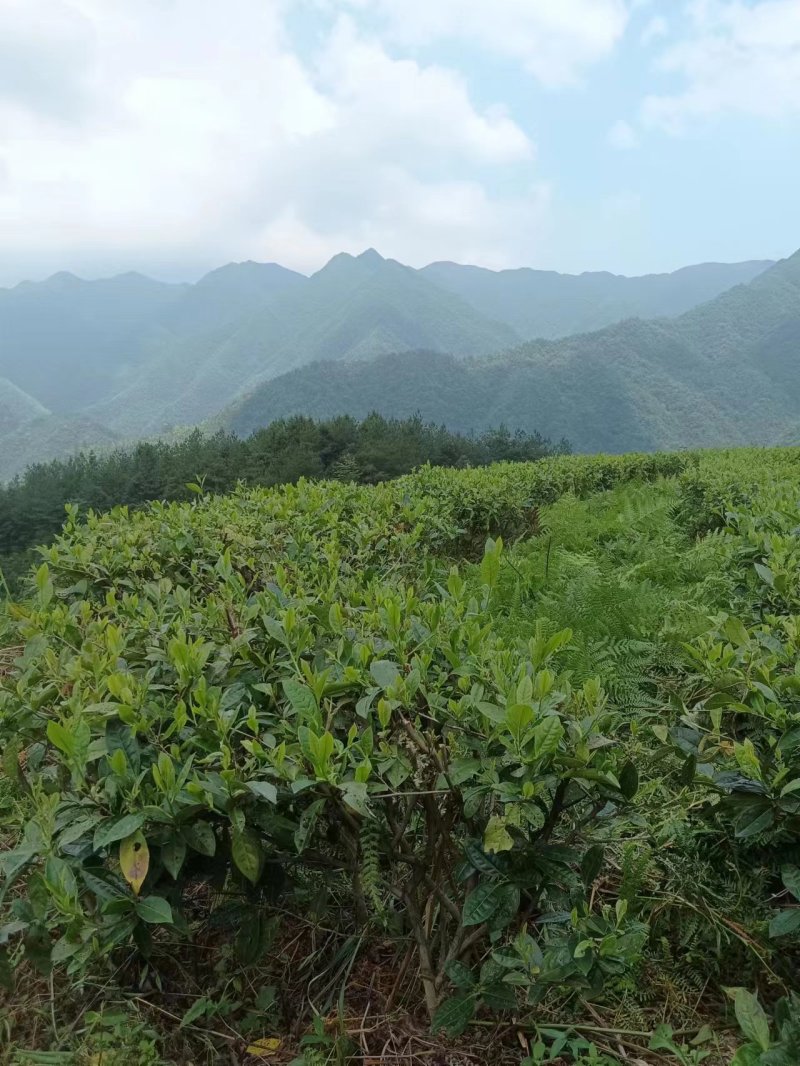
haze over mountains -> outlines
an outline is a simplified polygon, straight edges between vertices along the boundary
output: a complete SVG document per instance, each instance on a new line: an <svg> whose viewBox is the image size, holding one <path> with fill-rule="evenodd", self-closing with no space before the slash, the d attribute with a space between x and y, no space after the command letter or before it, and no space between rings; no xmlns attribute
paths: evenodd
<svg viewBox="0 0 800 1066"><path fill-rule="evenodd" d="M576 448L615 450L775 438L800 420L794 379L800 306L798 255L775 266L767 261L693 266L668 274L629 278L603 273L568 275L526 269L500 272L441 262L416 271L370 250L356 257L341 253L310 278L273 264L235 263L211 272L194 285L159 283L136 273L90 282L66 274L0 291L0 479L30 463L60 455L74 448L151 436L207 421L244 431L291 412L421 414L465 431L503 422L571 440ZM738 413L736 426L725 428L734 405Z"/></svg>

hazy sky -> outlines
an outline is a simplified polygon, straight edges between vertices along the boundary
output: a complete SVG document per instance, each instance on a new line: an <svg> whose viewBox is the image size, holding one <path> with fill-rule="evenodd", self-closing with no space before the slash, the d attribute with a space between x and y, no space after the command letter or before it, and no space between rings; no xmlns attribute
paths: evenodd
<svg viewBox="0 0 800 1066"><path fill-rule="evenodd" d="M192 278L224 261L255 258L311 272L338 250L359 251L369 245L415 266L442 257L497 267L525 265L571 271L604 268L627 274L669 269L692 262L784 256L800 244L800 0L0 0L0 285L66 268L89 277L136 268L163 278Z"/></svg>

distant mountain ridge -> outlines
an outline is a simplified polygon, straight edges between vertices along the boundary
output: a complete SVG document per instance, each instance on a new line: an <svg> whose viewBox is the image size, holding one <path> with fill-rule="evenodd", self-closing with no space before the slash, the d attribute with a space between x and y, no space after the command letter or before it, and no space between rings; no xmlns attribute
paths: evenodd
<svg viewBox="0 0 800 1066"><path fill-rule="evenodd" d="M0 464L0 478L32 461L70 451L70 436L79 446L152 436L219 417L219 412L291 372L318 365L328 368L353 362L360 367L375 359L393 366L400 380L416 362L407 355L420 349L433 353L442 367L450 357L468 361L520 350L520 344L585 328L609 325L630 314L674 314L759 275L769 263L705 264L664 275L630 278L601 273L570 276L535 270L500 271L438 262L416 271L371 249L356 257L342 252L309 278L274 263L233 263L210 272L195 284L166 284L135 273L89 282L66 273L0 291L0 376L39 407L34 409L8 387L0 391L0 440L6 444L6 457Z"/></svg>
<svg viewBox="0 0 800 1066"><path fill-rule="evenodd" d="M316 364L268 382L232 406L220 422L241 434L280 415L303 414L324 417L335 412L360 416L373 410L396 417L415 412L463 432L480 431L503 422L511 428L533 428L549 437L566 436L577 450L619 451L770 442L797 431L800 409L800 251L754 279L675 319L627 320L597 331L556 340L534 340L495 357L464 362L439 353L419 352L401 359L383 358L359 364Z"/></svg>
<svg viewBox="0 0 800 1066"><path fill-rule="evenodd" d="M603 272L586 272L577 276L526 268L498 271L446 262L432 263L420 272L435 283L459 295L484 314L509 323L525 341L541 337L550 339L599 329L630 317L650 318L678 315L738 284L747 283L774 264L767 259L733 264L706 263L687 267L668 273L629 277Z"/></svg>

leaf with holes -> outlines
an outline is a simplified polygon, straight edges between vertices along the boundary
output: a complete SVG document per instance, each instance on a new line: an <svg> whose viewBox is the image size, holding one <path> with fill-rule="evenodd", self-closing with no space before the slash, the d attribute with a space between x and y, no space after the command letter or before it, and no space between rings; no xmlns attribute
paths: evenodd
<svg viewBox="0 0 800 1066"><path fill-rule="evenodd" d="M138 895L146 877L149 867L150 854L146 839L140 830L122 840L119 853L120 866L122 873L135 895Z"/></svg>
<svg viewBox="0 0 800 1066"><path fill-rule="evenodd" d="M165 868L172 878L176 881L184 863L187 851L187 844L182 838L175 836L162 846L161 851L161 859Z"/></svg>

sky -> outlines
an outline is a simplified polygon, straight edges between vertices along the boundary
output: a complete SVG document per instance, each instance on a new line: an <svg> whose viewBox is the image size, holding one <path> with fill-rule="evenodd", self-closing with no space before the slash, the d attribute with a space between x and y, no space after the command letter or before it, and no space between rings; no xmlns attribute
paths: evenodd
<svg viewBox="0 0 800 1066"><path fill-rule="evenodd" d="M88 278L135 270L168 280L190 280L229 260L275 261L308 274L340 250L358 253L369 246L413 266L444 258L496 268L527 266L571 272L600 269L635 274L674 269L690 263L785 257L800 245L800 0L0 0L0 286L66 269Z"/></svg>

